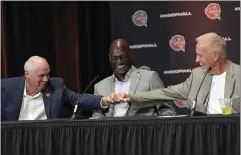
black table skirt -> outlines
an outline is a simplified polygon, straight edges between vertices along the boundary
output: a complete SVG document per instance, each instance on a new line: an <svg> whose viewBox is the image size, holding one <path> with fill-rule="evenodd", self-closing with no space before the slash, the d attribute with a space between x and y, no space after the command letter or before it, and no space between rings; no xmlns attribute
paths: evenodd
<svg viewBox="0 0 241 155"><path fill-rule="evenodd" d="M109 118L90 120L74 120L76 121L67 120L28 121L10 122L2 122L1 141L2 154L7 155L240 155L240 115L235 115L227 116L213 115L211 116L190 117L180 118L137 117Z"/></svg>

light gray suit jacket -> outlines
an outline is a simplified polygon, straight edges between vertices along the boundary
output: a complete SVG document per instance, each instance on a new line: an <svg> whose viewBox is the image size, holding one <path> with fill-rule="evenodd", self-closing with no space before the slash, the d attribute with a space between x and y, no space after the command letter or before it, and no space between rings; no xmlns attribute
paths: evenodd
<svg viewBox="0 0 241 155"><path fill-rule="evenodd" d="M180 84L168 87L164 89L160 89L143 93L131 94L131 103L133 104L147 106L150 104L153 105L157 104L155 101L164 100L187 99L187 108L191 108L194 99L196 95L201 82L205 75L206 70L200 67L193 69L191 74L187 80ZM233 104L233 113L240 113L240 98L241 70L240 66L230 61L227 61L227 67L225 85L224 98L232 98L237 99ZM201 111L199 112L207 113L207 109L208 105L210 91L212 79L212 74L207 74L202 85L199 94L198 92L197 100L196 111Z"/></svg>
<svg viewBox="0 0 241 155"><path fill-rule="evenodd" d="M138 69L134 67L133 66L133 71L131 74L131 78L129 92L133 94L137 92L144 92L157 89L164 88L164 86L157 72L143 69ZM129 116L145 116L156 115L155 111L159 108L160 105L151 105L143 107L141 106L143 105L134 105L130 104L129 108L126 115ZM97 83L94 87L94 94L97 95L105 96L110 94L114 92L114 79L113 75L108 77ZM94 111L92 117L109 117L108 113L110 109L104 109L100 110ZM173 113L169 111L173 108L170 108L168 113ZM175 114L175 111L172 112Z"/></svg>

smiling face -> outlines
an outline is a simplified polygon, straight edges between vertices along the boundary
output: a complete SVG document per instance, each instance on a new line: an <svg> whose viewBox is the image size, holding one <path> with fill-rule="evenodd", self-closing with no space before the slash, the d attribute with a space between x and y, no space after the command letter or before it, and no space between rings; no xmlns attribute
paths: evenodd
<svg viewBox="0 0 241 155"><path fill-rule="evenodd" d="M196 62L199 63L200 66L206 69L210 68L208 67L212 67L212 68L216 66L218 62L221 58L226 59L222 57L220 52L211 46L211 44L207 42L199 42L198 44L197 42L196 49Z"/></svg>
<svg viewBox="0 0 241 155"><path fill-rule="evenodd" d="M196 62L199 63L200 66L206 68L212 67L212 66L214 62L213 57L213 53L208 51L208 48L207 47L203 47L198 45L196 47Z"/></svg>
<svg viewBox="0 0 241 155"><path fill-rule="evenodd" d="M125 41L121 40L117 40L119 41L114 41L111 46L109 56L109 60L112 67L116 76L121 79L125 79L124 78L126 74L130 69L132 65L132 53L131 53L128 45Z"/></svg>
<svg viewBox="0 0 241 155"><path fill-rule="evenodd" d="M30 91L32 93L36 93L40 92L45 89L46 86L49 79L50 69L49 64L43 59L36 59L35 57L35 60L30 60L34 62L31 63L31 69L27 70L25 70L25 74L27 87L28 91Z"/></svg>

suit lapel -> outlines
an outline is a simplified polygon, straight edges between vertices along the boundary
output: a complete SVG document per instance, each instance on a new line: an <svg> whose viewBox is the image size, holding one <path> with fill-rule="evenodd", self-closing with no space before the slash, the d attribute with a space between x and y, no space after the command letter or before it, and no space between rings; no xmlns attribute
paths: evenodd
<svg viewBox="0 0 241 155"><path fill-rule="evenodd" d="M114 93L114 78L115 77L111 76L107 79L108 81L106 83L106 89L103 90L105 90L104 95L108 95L112 93ZM114 107L114 105L110 105L112 106L109 106L108 111L103 112L103 114L107 117L111 117L113 113Z"/></svg>
<svg viewBox="0 0 241 155"><path fill-rule="evenodd" d="M51 115L51 101L50 103L51 97L51 93L49 92L45 92L47 93L43 93L43 98L45 110L46 115L48 119L52 118Z"/></svg>
<svg viewBox="0 0 241 155"><path fill-rule="evenodd" d="M46 115L48 119L51 119L52 117L51 104L51 100L53 97L53 91L49 80L49 83L47 85L45 90L43 92L42 90L43 99L45 110Z"/></svg>
<svg viewBox="0 0 241 155"><path fill-rule="evenodd" d="M114 80L113 76L112 76L108 78L108 81L106 85L105 94L108 95L114 92Z"/></svg>
<svg viewBox="0 0 241 155"><path fill-rule="evenodd" d="M130 81L131 79L130 84L129 93L133 94L136 93L136 90L140 80L140 71L138 69L134 68L133 74L132 72L130 79L131 77ZM132 108L134 107L131 106L131 103L127 111L126 115L129 116L133 116L136 110Z"/></svg>
<svg viewBox="0 0 241 155"><path fill-rule="evenodd" d="M16 110L16 119L17 121L20 113L22 103L24 90L25 84L25 77L23 77L19 80L21 81L19 83L21 84L16 83L18 84L14 85L15 88L8 89L12 91L8 92L6 92L8 95L13 96L12 98L15 110Z"/></svg>
<svg viewBox="0 0 241 155"><path fill-rule="evenodd" d="M136 92L136 89L140 79L140 75L141 77L139 70L135 68L134 69L133 74L132 72L130 79L131 77L129 92L130 93L132 94Z"/></svg>
<svg viewBox="0 0 241 155"><path fill-rule="evenodd" d="M212 80L212 75L208 74L207 75L204 80L199 93L198 98L198 102L202 104L202 105L205 104L205 100L208 101L206 100L209 94L211 86Z"/></svg>
<svg viewBox="0 0 241 155"><path fill-rule="evenodd" d="M233 70L230 62L228 61L227 65L227 69L225 82L224 97L227 98L231 97L231 93L232 94L235 81L234 77L233 79L234 74L235 74Z"/></svg>

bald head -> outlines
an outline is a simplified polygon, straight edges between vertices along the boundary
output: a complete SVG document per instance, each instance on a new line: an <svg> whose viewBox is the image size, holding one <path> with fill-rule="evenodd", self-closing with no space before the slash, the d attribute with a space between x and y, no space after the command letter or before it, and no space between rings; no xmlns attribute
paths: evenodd
<svg viewBox="0 0 241 155"><path fill-rule="evenodd" d="M37 68L35 67L42 66L48 66L49 68L49 65L46 59L43 58L39 56L33 56L29 58L25 63L24 67L24 71L26 71L30 72L34 70L35 69Z"/></svg>
<svg viewBox="0 0 241 155"><path fill-rule="evenodd" d="M110 55L113 51L120 50L127 52L130 52L129 44L123 39L116 39L118 40L114 40L110 46L109 53Z"/></svg>
<svg viewBox="0 0 241 155"><path fill-rule="evenodd" d="M224 39L219 35L213 32L209 32L211 33L207 33L200 36L196 38L197 44L197 46L203 46L201 47L205 46L210 50L208 51L215 52L219 52L222 56L226 57L227 53L226 52L226 43Z"/></svg>

